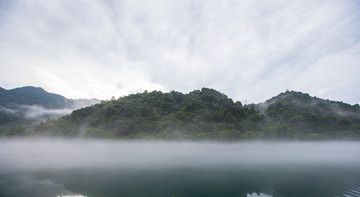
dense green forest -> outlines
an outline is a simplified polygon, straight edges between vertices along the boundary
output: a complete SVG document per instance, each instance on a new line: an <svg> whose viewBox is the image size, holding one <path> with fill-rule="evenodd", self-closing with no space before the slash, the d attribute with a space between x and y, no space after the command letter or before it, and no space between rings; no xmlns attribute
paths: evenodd
<svg viewBox="0 0 360 197"><path fill-rule="evenodd" d="M289 139L298 140L343 139L360 139L360 105L353 105L316 98L300 92L287 91L262 103L243 106L241 102L236 102L214 89L203 88L186 94L174 91L167 93L156 91L133 94L108 101L104 101L99 104L73 111L73 113L56 120L52 120L42 123L29 132L33 135L39 135L54 136L112 138L133 139L185 139L232 140L255 139Z"/></svg>

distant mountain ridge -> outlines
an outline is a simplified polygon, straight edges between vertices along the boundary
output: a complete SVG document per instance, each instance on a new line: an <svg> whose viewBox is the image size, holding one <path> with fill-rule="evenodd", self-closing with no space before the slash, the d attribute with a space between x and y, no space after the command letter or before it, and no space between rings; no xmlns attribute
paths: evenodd
<svg viewBox="0 0 360 197"><path fill-rule="evenodd" d="M26 86L24 87L16 88L8 90L1 88L0 95L0 106L10 106L19 104L22 105L38 105L48 109L53 109L74 108L79 108L90 105L100 102L100 100L94 99L68 99L58 94L50 93L46 91L40 87Z"/></svg>
<svg viewBox="0 0 360 197"><path fill-rule="evenodd" d="M163 93L159 91L137 93L77 110L67 116L51 121L36 128L36 133L43 135L78 136L117 138L195 139L225 139L230 140L253 139L360 139L360 105L351 105L344 103L320 99L301 92L289 91L284 92L262 103L243 106L241 102L235 102L224 94L210 88L203 88L199 90L195 90L187 94L174 91Z"/></svg>
<svg viewBox="0 0 360 197"><path fill-rule="evenodd" d="M78 109L95 104L100 102L100 100L94 99L77 99L75 100L66 98L58 94L50 93L39 87L27 86L25 87L16 88L8 90L0 87L0 132L9 131L17 127L27 127L44 120L56 118L71 113L74 109Z"/></svg>

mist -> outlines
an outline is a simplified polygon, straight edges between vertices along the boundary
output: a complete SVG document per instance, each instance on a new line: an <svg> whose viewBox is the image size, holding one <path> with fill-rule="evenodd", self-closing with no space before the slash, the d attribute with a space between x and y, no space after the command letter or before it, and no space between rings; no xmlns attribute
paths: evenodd
<svg viewBox="0 0 360 197"><path fill-rule="evenodd" d="M31 106L22 106L23 110L24 108L23 112L26 118L36 119L53 118L57 118L66 115L70 114L73 110L73 109L66 108L62 109L47 109L41 106L35 105Z"/></svg>
<svg viewBox="0 0 360 197"><path fill-rule="evenodd" d="M329 196L340 195L348 190L360 186L360 156L360 142L276 142L264 141L221 143L217 142L141 141L79 139L49 138L0 138L0 196L21 196L25 193L29 196L105 196L173 196L225 196L261 197L296 196Z"/></svg>
<svg viewBox="0 0 360 197"><path fill-rule="evenodd" d="M360 165L360 157L355 157L360 154L360 142L266 142L260 141L252 142L230 143L194 142L138 141L91 140L81 139L64 139L30 138L28 139L0 139L0 159L2 168L27 168L31 169L42 168L84 168L88 167L105 168L155 168L189 166L230 165L263 164L330 164L353 165Z"/></svg>
<svg viewBox="0 0 360 197"><path fill-rule="evenodd" d="M39 105L13 105L12 108L0 107L0 112L7 113L20 117L23 117L27 119L31 119L44 120L58 118L62 116L70 114L74 109L73 108L53 109L47 109Z"/></svg>
<svg viewBox="0 0 360 197"><path fill-rule="evenodd" d="M73 100L70 100L69 103L62 108L47 108L40 105L28 105L13 103L11 103L6 106L0 106L0 113L2 113L12 115L21 118L23 118L31 120L37 120L41 121L51 119L55 119L65 115L71 114L73 112L72 111L89 106L96 104L100 102L100 100L96 99L77 99Z"/></svg>

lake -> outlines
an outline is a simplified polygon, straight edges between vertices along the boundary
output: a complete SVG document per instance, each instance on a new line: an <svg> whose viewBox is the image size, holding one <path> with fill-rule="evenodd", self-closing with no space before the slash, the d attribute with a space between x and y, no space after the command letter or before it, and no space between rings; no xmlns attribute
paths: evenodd
<svg viewBox="0 0 360 197"><path fill-rule="evenodd" d="M360 196L360 142L266 142L262 141L246 142L177 142L155 141L126 141L46 138L15 138L13 139L0 139L0 196L47 196L77 196L106 197L118 196L177 197L207 196L252 197L266 197L343 196Z"/></svg>

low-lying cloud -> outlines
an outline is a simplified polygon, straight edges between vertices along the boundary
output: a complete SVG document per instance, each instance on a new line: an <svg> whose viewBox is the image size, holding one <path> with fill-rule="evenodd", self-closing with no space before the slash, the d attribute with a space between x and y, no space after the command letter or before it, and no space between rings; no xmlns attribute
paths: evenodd
<svg viewBox="0 0 360 197"><path fill-rule="evenodd" d="M17 116L26 118L27 119L35 119L44 120L49 119L58 118L62 116L70 114L74 109L67 108L59 109L47 109L39 105L17 105L10 108L0 106L0 112L7 113Z"/></svg>
<svg viewBox="0 0 360 197"><path fill-rule="evenodd" d="M65 108L63 109L47 109L41 106L37 105L28 106L26 105L27 106L22 106L24 110L25 117L35 119L47 117L58 117L69 114L74 110L72 109Z"/></svg>
<svg viewBox="0 0 360 197"><path fill-rule="evenodd" d="M7 108L0 106L0 112L14 114L16 114L16 111L12 109Z"/></svg>

